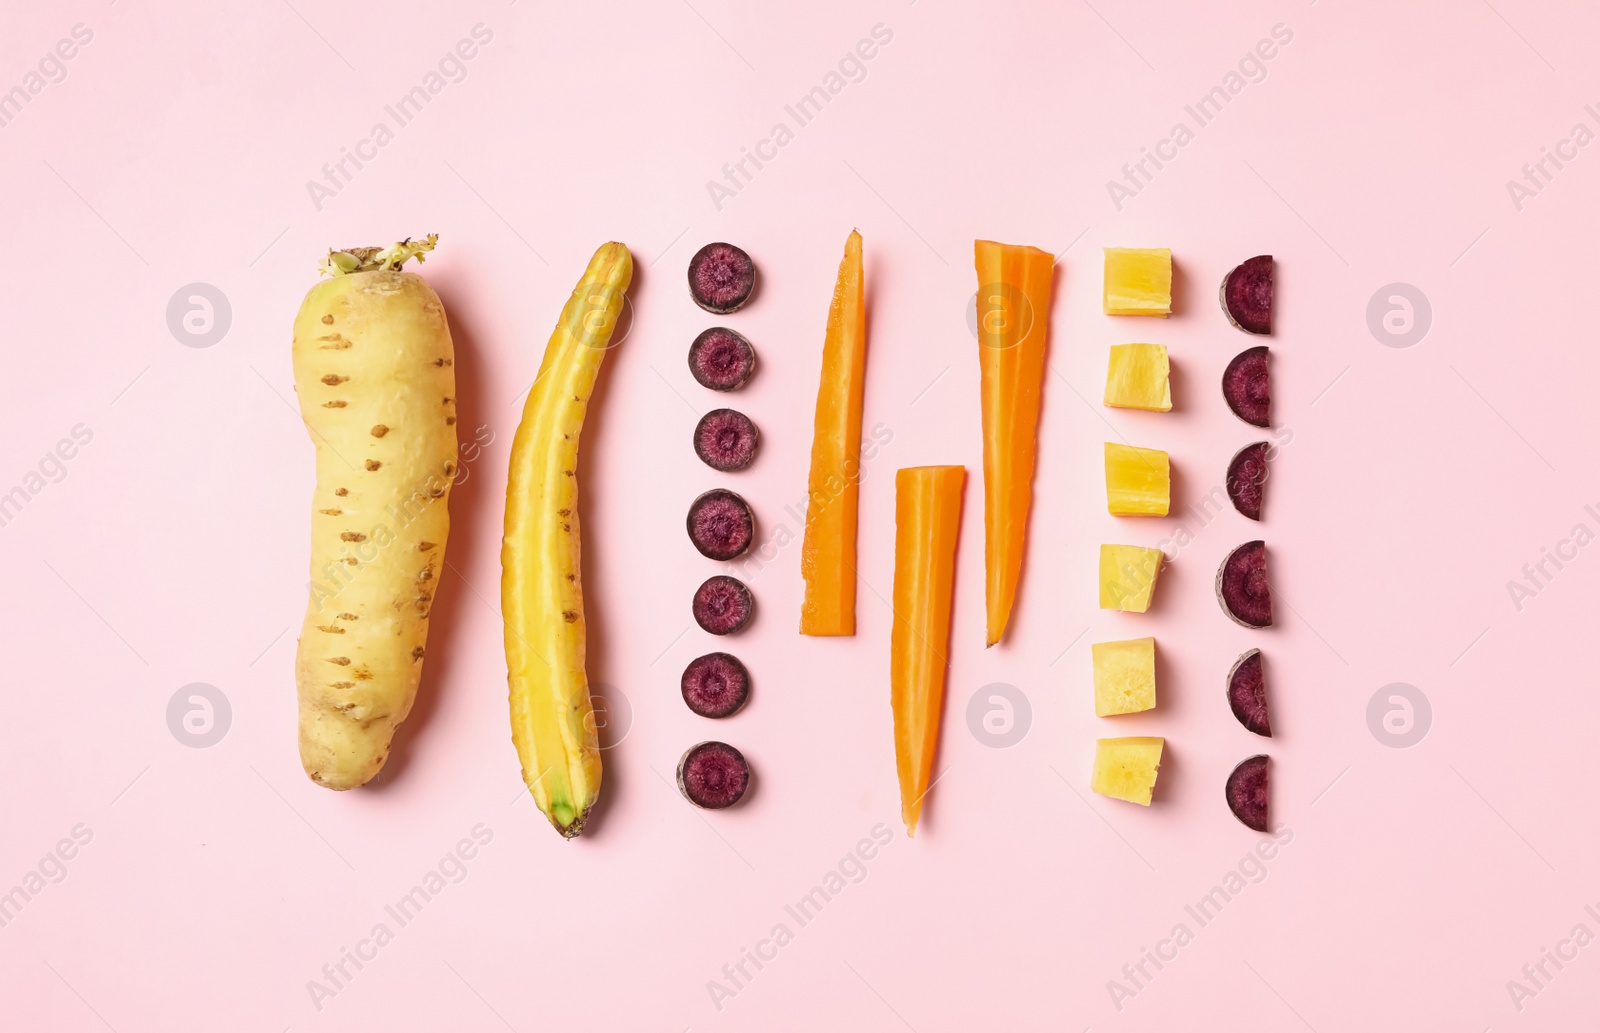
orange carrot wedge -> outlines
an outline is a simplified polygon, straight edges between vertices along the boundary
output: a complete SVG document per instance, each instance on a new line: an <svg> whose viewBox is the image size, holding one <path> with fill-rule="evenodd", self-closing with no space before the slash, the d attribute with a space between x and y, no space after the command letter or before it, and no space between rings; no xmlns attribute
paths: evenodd
<svg viewBox="0 0 1600 1033"><path fill-rule="evenodd" d="M894 621L891 644L891 695L898 776L902 802L902 816L909 836L914 836L934 762L947 669L957 537L965 475L963 466L929 466L900 469L896 478L896 545L893 596Z"/></svg>
<svg viewBox="0 0 1600 1033"><path fill-rule="evenodd" d="M981 378L986 545L987 646L999 643L1008 623L1022 565L1035 466L1036 434L1045 358L1054 255L1036 248L979 240L974 243L978 285L977 316Z"/></svg>
<svg viewBox="0 0 1600 1033"><path fill-rule="evenodd" d="M861 235L854 229L847 239L828 318L808 483L808 508L801 555L801 570L805 585L799 633L824 637L855 634L856 550L860 447L866 337Z"/></svg>

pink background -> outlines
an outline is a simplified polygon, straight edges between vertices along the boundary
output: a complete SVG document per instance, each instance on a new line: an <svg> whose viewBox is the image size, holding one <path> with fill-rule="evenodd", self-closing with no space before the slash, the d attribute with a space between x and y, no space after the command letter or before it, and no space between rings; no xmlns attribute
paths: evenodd
<svg viewBox="0 0 1600 1033"><path fill-rule="evenodd" d="M13 3L0 42L0 90L17 85L80 22L94 36L0 132L6 356L0 491L61 469L0 532L8 595L0 890L23 882L81 824L64 870L0 930L0 995L8 1028L69 1030L564 1029L621 1030L1570 1029L1600 1008L1600 945L1533 985L1520 972L1598 912L1592 605L1600 561L1582 550L1518 611L1506 587L1600 503L1592 472L1597 148L1586 147L1519 211L1505 184L1592 115L1594 14L1578 3L1243 2L1218 5L826 2L766 14L733 2L438 4ZM335 795L305 780L294 749L293 647L304 599L312 450L292 403L289 322L324 250L432 231L441 247L423 269L447 303L457 341L462 438L493 435L450 504L455 522L420 701L379 784ZM496 555L510 438L555 315L593 248L624 240L637 258L632 332L608 361L581 468L592 678L629 704L613 711L602 806L581 841L562 843L524 797L508 730ZM859 634L844 641L798 637L798 543L749 576L760 617L732 646L755 672L752 704L717 725L688 713L675 686L684 663L718 644L689 624L688 594L714 568L683 539L686 503L717 483L746 494L766 531L797 531L826 307L845 234L864 233L871 311L865 424L892 431L861 490ZM1032 531L1019 607L1004 645L984 651L977 348L963 321L977 236L1064 251L1054 308ZM1174 557L1145 616L1096 609L1094 566L1100 542L1156 543L1183 520L1116 520L1105 513L1100 450L1107 439L1170 450L1181 509L1201 496L1255 432L1230 416L1215 388L1226 360L1251 343L1218 313L1213 287L1235 261L1274 253L1281 287L1273 359L1275 425L1288 432L1259 527L1227 510ZM914 842L899 830L887 687L894 467L955 461L970 469L939 781ZM747 247L763 276L755 303L725 320L757 343L760 375L737 397L700 390L683 362L688 341L714 320L689 302L685 262L712 239ZM480 22L493 40L320 211L306 189ZM1280 23L1293 40L1119 212L1105 190ZM706 189L880 23L893 40L719 212ZM1171 246L1179 268L1176 318L1163 322L1100 315L1100 247ZM1092 716L1089 643L1146 634L1159 639L1160 708L1120 720ZM744 749L760 782L739 809L697 813L668 782L680 751L713 736ZM1171 345L1177 409L1168 416L1100 407L1108 345L1133 339ZM1280 625L1251 634L1219 613L1210 580L1228 549L1258 535L1268 540ZM1087 792L1096 736L1164 734L1167 757L1149 810ZM1263 840L1228 815L1221 786L1235 762L1264 748L1273 757L1273 819L1293 832L1262 867L1244 860ZM717 477L694 458L688 435L699 413L724 403L749 412L764 432L754 469ZM1235 724L1221 691L1228 664L1251 645L1266 651L1276 739L1259 740ZM1413 348L1386 347L1367 327L1368 299L1398 281L1432 301L1432 329ZM1033 723L1019 745L992 750L968 730L967 701L996 681L1028 697ZM220 344L188 348L166 325L168 299L194 281L220 288L233 316ZM167 727L168 699L195 681L217 686L233 709L221 743L193 750ZM1368 699L1398 681L1430 699L1433 725L1418 746L1395 750L1368 728ZM894 835L807 927L785 913L881 823ZM492 837L407 927L385 913L478 826ZM1118 1008L1107 984L1181 922L1195 937ZM383 921L395 937L317 1009L307 985ZM707 985L782 922L796 935L717 1009ZM1204 929L1185 910L1243 864L1251 882ZM80 423L93 437L63 468L43 458Z"/></svg>

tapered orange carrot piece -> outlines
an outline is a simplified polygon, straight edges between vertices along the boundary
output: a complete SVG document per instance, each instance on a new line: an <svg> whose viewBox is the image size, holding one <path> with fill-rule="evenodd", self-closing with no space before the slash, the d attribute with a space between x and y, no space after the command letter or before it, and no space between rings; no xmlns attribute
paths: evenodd
<svg viewBox="0 0 1600 1033"><path fill-rule="evenodd" d="M866 328L861 235L853 229L846 242L827 322L821 379L818 393L808 487L807 515L801 554L801 570L805 585L800 624L800 634L823 636L853 635L855 629L856 551L860 443L866 343Z"/></svg>
<svg viewBox="0 0 1600 1033"><path fill-rule="evenodd" d="M909 836L914 836L934 763L947 670L957 538L965 473L963 466L926 466L899 470L896 477L896 546L893 595L894 621L891 642L891 700L903 820Z"/></svg>
<svg viewBox="0 0 1600 1033"><path fill-rule="evenodd" d="M1036 434L1044 369L1054 255L1036 248L976 240L975 259L978 283L977 312L982 405L987 623L986 645L999 642L1010 618L1023 559L1035 464Z"/></svg>

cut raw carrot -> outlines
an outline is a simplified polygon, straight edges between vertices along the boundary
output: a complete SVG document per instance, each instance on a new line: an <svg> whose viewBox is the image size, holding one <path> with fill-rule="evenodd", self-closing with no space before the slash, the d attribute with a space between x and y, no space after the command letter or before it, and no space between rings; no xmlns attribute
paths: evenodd
<svg viewBox="0 0 1600 1033"><path fill-rule="evenodd" d="M866 337L861 235L853 229L847 240L828 317L808 482L808 503L800 566L805 585L800 624L800 634L826 636L855 634L856 550L860 447Z"/></svg>
<svg viewBox="0 0 1600 1033"><path fill-rule="evenodd" d="M925 794L928 790L938 738L947 667L957 538L965 473L963 466L926 466L899 470L896 479L896 543L893 597L894 620L891 644L891 692L897 767L902 803L902 816L909 836L914 836Z"/></svg>
<svg viewBox="0 0 1600 1033"><path fill-rule="evenodd" d="M1036 248L976 240L975 259L979 288L976 307L981 379L986 542L987 645L995 645L1004 634L1012 608L1023 558L1036 453L1036 433L1045 360L1054 255Z"/></svg>

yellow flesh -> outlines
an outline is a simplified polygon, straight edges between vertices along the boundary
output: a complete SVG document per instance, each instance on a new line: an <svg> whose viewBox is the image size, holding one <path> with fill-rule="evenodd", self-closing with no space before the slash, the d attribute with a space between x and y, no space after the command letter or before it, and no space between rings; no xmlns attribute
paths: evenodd
<svg viewBox="0 0 1600 1033"><path fill-rule="evenodd" d="M1138 315L1167 317L1171 311L1171 287L1172 281L1171 250L1166 248L1146 249L1104 248L1104 277L1103 308L1106 315Z"/></svg>
<svg viewBox="0 0 1600 1033"><path fill-rule="evenodd" d="M1099 608L1137 612L1147 612L1163 558L1162 550L1124 545L1103 544L1101 548L1099 567Z"/></svg>
<svg viewBox="0 0 1600 1033"><path fill-rule="evenodd" d="M585 625L582 595L576 473L579 438L588 404L632 275L632 258L623 244L607 243L596 252L552 332L537 379L530 390L512 448L502 555L502 589L513 739L520 757L524 780L538 806L563 836L577 836L601 786L601 762L585 668Z"/></svg>
<svg viewBox="0 0 1600 1033"><path fill-rule="evenodd" d="M1105 475L1109 513L1118 516L1166 516L1170 505L1170 471L1168 454L1164 451L1140 448L1107 442L1104 447Z"/></svg>
<svg viewBox="0 0 1600 1033"><path fill-rule="evenodd" d="M1166 345L1159 344L1131 343L1111 346L1104 400L1106 406L1165 412L1172 410L1169 357Z"/></svg>
<svg viewBox="0 0 1600 1033"><path fill-rule="evenodd" d="M1099 643L1092 646L1096 716L1104 717L1150 710L1156 706L1155 661L1155 638L1147 637L1140 639Z"/></svg>
<svg viewBox="0 0 1600 1033"><path fill-rule="evenodd" d="M400 271L366 271L322 281L308 292L294 323L293 362L301 412L316 449L317 482L312 513L311 594L296 659L301 761L308 775L321 786L346 790L368 782L384 765L395 728L409 714L419 684L432 600L442 569L449 523L447 504L457 457L453 347L442 304L422 276Z"/></svg>
<svg viewBox="0 0 1600 1033"><path fill-rule="evenodd" d="M1150 805L1165 740L1159 736L1098 739L1091 785L1092 792L1146 806Z"/></svg>

